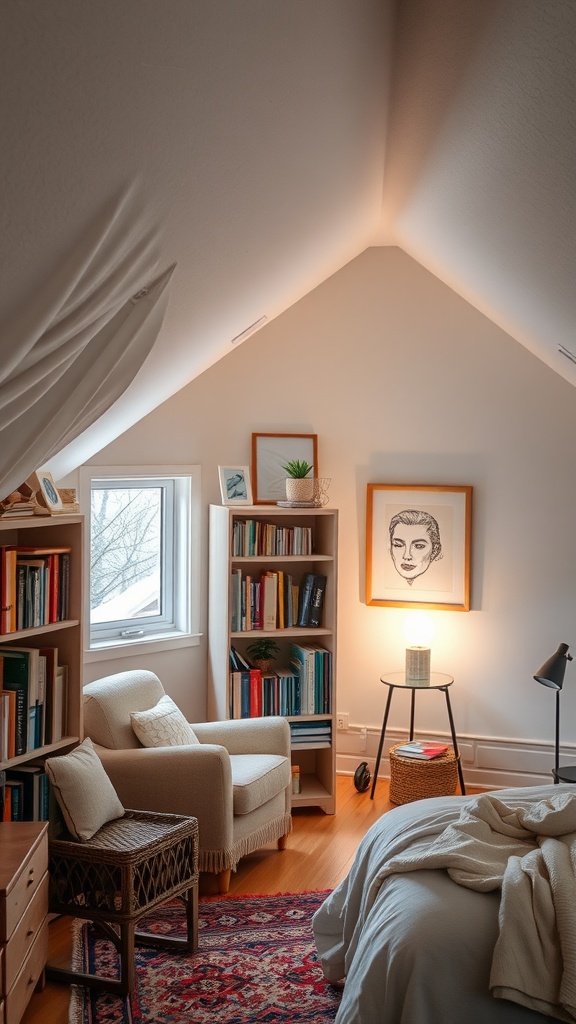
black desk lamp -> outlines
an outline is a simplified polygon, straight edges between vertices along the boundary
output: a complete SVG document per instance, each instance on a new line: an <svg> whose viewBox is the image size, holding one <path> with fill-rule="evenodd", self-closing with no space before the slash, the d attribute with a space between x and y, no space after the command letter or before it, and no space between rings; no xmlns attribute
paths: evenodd
<svg viewBox="0 0 576 1024"><path fill-rule="evenodd" d="M559 745L560 723L560 694L563 684L567 662L573 660L568 652L569 648L567 644L561 643L556 651L536 672L534 679L540 683L556 691L555 738L555 758L553 774L555 783L559 783ZM576 782L576 768L563 769L561 774L564 781Z"/></svg>

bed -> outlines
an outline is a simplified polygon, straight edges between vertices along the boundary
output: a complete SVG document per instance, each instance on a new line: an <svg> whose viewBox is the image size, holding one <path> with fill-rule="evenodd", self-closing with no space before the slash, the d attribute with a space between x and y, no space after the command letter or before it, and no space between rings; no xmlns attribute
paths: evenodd
<svg viewBox="0 0 576 1024"><path fill-rule="evenodd" d="M576 787L546 786L503 790L472 797L442 797L422 800L400 806L380 817L362 840L349 874L318 909L313 921L315 943L325 978L334 983L345 982L335 1024L540 1024L545 1020L576 1021Z"/></svg>

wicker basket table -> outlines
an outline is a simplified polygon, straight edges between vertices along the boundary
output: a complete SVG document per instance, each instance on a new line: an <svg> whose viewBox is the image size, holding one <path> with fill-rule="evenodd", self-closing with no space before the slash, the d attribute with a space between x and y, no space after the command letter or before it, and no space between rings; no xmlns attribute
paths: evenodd
<svg viewBox="0 0 576 1024"><path fill-rule="evenodd" d="M390 763L390 777L389 800L395 804L402 804L423 798L455 794L458 779L458 758L451 747L443 754L430 759L409 758L395 753L397 744L389 749Z"/></svg>
<svg viewBox="0 0 576 1024"><path fill-rule="evenodd" d="M133 990L135 982L134 944L174 947L190 952L196 951L198 931L198 824L196 818L127 809L124 816L106 824L87 842L56 838L49 838L49 912L92 920L101 932L114 942L119 952L119 979L88 974L68 968L47 965L46 974L52 980L104 988L125 995ZM154 907L174 897L182 897L186 910L187 937L159 936L135 930L136 922Z"/></svg>

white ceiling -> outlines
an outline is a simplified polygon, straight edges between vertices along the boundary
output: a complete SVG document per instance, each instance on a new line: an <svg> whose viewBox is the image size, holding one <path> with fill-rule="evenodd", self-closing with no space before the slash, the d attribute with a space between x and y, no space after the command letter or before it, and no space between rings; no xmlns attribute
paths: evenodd
<svg viewBox="0 0 576 1024"><path fill-rule="evenodd" d="M576 294L572 282L576 241L575 167L576 4L569 0L401 0L398 13L390 0L0 0L1 228L0 312L9 314L26 302L106 202L135 181L151 222L161 227L163 267L176 262L168 314L155 348L123 399L62 456L55 470L61 477L232 349L231 339L261 317L273 318L371 244L398 244L575 385L576 366L557 352L560 344L575 353ZM0 329L0 350L9 351L10 341Z"/></svg>

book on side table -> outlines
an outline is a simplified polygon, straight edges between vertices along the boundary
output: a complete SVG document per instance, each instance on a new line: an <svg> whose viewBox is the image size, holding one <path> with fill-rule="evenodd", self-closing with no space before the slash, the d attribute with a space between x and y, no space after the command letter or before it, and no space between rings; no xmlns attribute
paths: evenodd
<svg viewBox="0 0 576 1024"><path fill-rule="evenodd" d="M397 746L393 749L395 754L404 757L422 759L431 759L446 753L449 749L447 745L439 742L429 741L412 741Z"/></svg>

